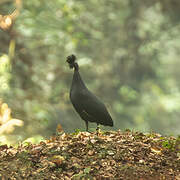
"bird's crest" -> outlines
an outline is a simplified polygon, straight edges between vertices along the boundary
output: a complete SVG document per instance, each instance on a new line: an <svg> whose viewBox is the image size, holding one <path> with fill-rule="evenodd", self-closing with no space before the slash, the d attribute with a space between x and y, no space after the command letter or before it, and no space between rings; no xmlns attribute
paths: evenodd
<svg viewBox="0 0 180 180"><path fill-rule="evenodd" d="M74 67L78 69L78 66L76 62L75 63L76 59L76 56L72 54L73 55L68 56L66 61L69 63L69 67L72 68Z"/></svg>

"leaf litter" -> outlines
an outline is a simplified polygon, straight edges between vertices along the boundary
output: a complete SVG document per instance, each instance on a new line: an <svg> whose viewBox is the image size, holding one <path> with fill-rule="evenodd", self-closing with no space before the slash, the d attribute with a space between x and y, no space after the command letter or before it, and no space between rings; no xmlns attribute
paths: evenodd
<svg viewBox="0 0 180 180"><path fill-rule="evenodd" d="M80 132L72 134L62 133L59 135L53 136L47 140L43 141L38 144L21 144L16 148L11 146L3 145L0 146L0 179L27 179L29 180L40 179L63 179L67 180L74 179L93 179L91 180L99 179L140 180L180 180L180 138L170 137L164 137L158 134L153 133L149 134L145 134L137 132L132 132L128 130L124 132L120 131L112 131L95 133L84 132Z"/></svg>

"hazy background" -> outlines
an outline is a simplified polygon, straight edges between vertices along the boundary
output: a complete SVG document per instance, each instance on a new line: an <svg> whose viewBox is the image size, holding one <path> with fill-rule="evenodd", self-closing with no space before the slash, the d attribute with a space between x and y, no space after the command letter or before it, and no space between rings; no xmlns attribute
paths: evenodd
<svg viewBox="0 0 180 180"><path fill-rule="evenodd" d="M51 1L43 0L31 0L27 1L15 0L0 0L0 6L0 52L0 96L1 100L0 127L0 142L16 142L32 137L37 140L55 133L57 124L61 124L65 132L72 132L78 128L85 131L85 124L75 112L69 100L69 93L73 72L65 62L67 56L73 53L78 57L81 75L89 89L105 103L113 118L115 126L106 130L129 129L147 132L155 132L167 135L180 135L180 36L180 0L154 0L148 1L140 0L136 1L132 0L55 0ZM94 130L95 124L90 124L91 130Z"/></svg>

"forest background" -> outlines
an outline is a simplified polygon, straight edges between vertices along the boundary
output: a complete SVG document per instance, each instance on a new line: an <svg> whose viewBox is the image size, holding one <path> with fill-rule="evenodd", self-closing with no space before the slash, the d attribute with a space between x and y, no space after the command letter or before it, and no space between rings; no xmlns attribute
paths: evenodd
<svg viewBox="0 0 180 180"><path fill-rule="evenodd" d="M106 130L129 129L147 132L156 132L165 135L178 135L180 131L179 117L180 113L180 85L179 81L180 73L180 63L179 59L180 53L180 0L153 0L149 1L117 0L85 0L56 0L52 1L38 0L25 1L17 0L0 0L0 96L1 100L0 125L0 143L15 143L29 138L38 141L55 133L57 125L60 124L65 132L72 132L76 129L85 130L85 124L75 112L69 100L69 92L73 73L65 61L67 56L73 53L77 55L81 74L89 89L105 103L113 118L115 126L111 128L101 127ZM95 125L91 124L91 130L95 130Z"/></svg>

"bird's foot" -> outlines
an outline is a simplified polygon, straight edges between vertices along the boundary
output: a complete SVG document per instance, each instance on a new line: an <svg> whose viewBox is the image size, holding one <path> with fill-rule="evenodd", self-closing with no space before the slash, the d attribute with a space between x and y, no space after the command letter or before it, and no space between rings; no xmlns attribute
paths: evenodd
<svg viewBox="0 0 180 180"><path fill-rule="evenodd" d="M96 131L97 137L100 133L100 129L99 125L97 125Z"/></svg>

